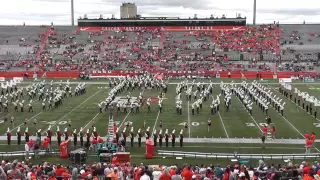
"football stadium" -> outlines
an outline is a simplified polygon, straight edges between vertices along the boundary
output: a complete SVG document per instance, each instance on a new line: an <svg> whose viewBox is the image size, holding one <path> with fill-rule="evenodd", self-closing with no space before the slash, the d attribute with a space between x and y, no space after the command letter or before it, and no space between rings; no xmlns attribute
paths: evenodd
<svg viewBox="0 0 320 180"><path fill-rule="evenodd" d="M247 19L239 16L234 18L219 17L197 18L151 17L131 16L127 9L120 12L128 13L121 18L90 18L86 15L78 20L78 26L0 26L1 90L0 101L0 155L3 160L0 175L2 179L142 179L147 178L158 179L180 177L187 179L269 179L304 178L318 179L320 147L317 137L320 127L320 107L319 58L319 24L254 24L248 25ZM135 4L123 3L121 8L134 9Z"/></svg>

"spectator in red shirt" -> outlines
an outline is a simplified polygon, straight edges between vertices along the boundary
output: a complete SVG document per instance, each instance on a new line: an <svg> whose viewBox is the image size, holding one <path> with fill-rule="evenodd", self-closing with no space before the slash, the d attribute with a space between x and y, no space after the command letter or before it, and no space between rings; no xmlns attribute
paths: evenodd
<svg viewBox="0 0 320 180"><path fill-rule="evenodd" d="M61 176L62 178L62 173L66 170L60 165L61 164L57 165L57 167L55 171L56 176L58 177L58 180L62 180Z"/></svg>
<svg viewBox="0 0 320 180"><path fill-rule="evenodd" d="M164 173L160 176L160 180L171 180L171 176L168 170L166 169L162 172Z"/></svg>
<svg viewBox="0 0 320 180"><path fill-rule="evenodd" d="M303 174L309 174L309 173L311 169L310 165L308 163L304 166L303 170Z"/></svg>
<svg viewBox="0 0 320 180"><path fill-rule="evenodd" d="M310 135L307 131L304 135L305 139L309 139L310 137Z"/></svg>
<svg viewBox="0 0 320 180"><path fill-rule="evenodd" d="M169 172L171 176L176 174L176 169L178 169L174 166L172 166Z"/></svg>
<svg viewBox="0 0 320 180"><path fill-rule="evenodd" d="M182 174L182 178L183 176L184 180L192 180L193 173L190 166L189 166L185 169L184 170Z"/></svg>
<svg viewBox="0 0 320 180"><path fill-rule="evenodd" d="M224 174L224 180L229 180L230 174L230 169L228 168L226 168Z"/></svg>

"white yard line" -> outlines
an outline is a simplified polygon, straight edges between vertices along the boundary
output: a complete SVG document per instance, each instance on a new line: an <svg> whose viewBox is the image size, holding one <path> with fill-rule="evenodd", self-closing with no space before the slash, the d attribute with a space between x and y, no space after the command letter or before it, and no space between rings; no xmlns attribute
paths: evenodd
<svg viewBox="0 0 320 180"><path fill-rule="evenodd" d="M156 120L154 124L153 128L151 132L153 133L155 129L159 118L160 112L160 110L159 110L157 115Z"/></svg>
<svg viewBox="0 0 320 180"><path fill-rule="evenodd" d="M261 133L262 131L262 130L257 122L249 112L248 113L249 115L252 120L256 125L256 126L260 131ZM245 109L247 111L245 106L243 104L237 96L236 98L239 102Z"/></svg>
<svg viewBox="0 0 320 180"><path fill-rule="evenodd" d="M190 110L189 105L190 107L190 101L188 100L187 106L188 104L187 112L188 110L187 114L188 112L188 127L189 139L191 136L191 125L190 114Z"/></svg>
<svg viewBox="0 0 320 180"><path fill-rule="evenodd" d="M288 124L298 133L304 138L305 138L304 136L292 123L278 112L278 111L275 110L287 123ZM292 103L304 110L304 109L299 106L290 99L289 99ZM319 153L320 151L318 148L314 147ZM277 91L276 92L277 94L281 94L283 96L282 94ZM272 88L269 84L268 86L272 89ZM286 96L285 99L288 99Z"/></svg>
<svg viewBox="0 0 320 180"><path fill-rule="evenodd" d="M97 116L101 113L97 113L87 124L83 127L83 130L86 130L86 128Z"/></svg>
<svg viewBox="0 0 320 180"><path fill-rule="evenodd" d="M229 136L224 123L219 111L218 110L218 115L219 117L224 130L226 137L229 138Z"/></svg>
<svg viewBox="0 0 320 180"><path fill-rule="evenodd" d="M39 113L30 118L26 121L27 123L39 115L43 113L44 112L39 112ZM24 123L24 122L20 124L16 127L10 130L10 132L11 132L19 127L20 127L25 124Z"/></svg>
<svg viewBox="0 0 320 180"><path fill-rule="evenodd" d="M218 110L218 115L220 119L222 125L225 132L226 137L229 138L229 136L224 123L219 111ZM212 94L211 97L213 99L214 99Z"/></svg>
<svg viewBox="0 0 320 180"><path fill-rule="evenodd" d="M188 99L187 107L188 105L187 109L188 119L187 118L188 122L188 130L189 138L191 138L191 126L190 111L190 99ZM188 85L190 84L188 82L187 87L187 91L189 87Z"/></svg>
<svg viewBox="0 0 320 180"><path fill-rule="evenodd" d="M282 94L276 90L272 89L274 88L268 84L267 85L269 88L270 86L270 89L278 94L279 94L285 98L285 100L291 101L290 102L298 107L302 110L306 112L308 113L306 114L308 114L314 118L319 122L320 122L320 119L316 117L315 117L308 112L300 106L298 105L293 101L289 98L286 97Z"/></svg>
<svg viewBox="0 0 320 180"><path fill-rule="evenodd" d="M2 117L0 117L0 119L2 119L6 117L7 115L7 117L12 114L16 112L13 110L13 111L9 113ZM38 102L38 100L39 99L35 98L37 100L32 99L33 102ZM22 107L24 108L28 106L28 103L25 103L27 104ZM26 109L24 109L24 113L27 113ZM31 100L24 100L28 102ZM19 111L20 110L20 106L18 106ZM36 107L38 106L34 106L32 107ZM9 110L9 105L8 108ZM40 107L39 105L38 107Z"/></svg>
<svg viewBox="0 0 320 180"><path fill-rule="evenodd" d="M97 94L103 90L100 90L98 91L85 100L84 101L74 108L69 112L53 124L50 126L53 127L56 125L66 117L76 110L76 109L85 103ZM47 131L46 130L41 133L43 134Z"/></svg>
<svg viewBox="0 0 320 180"><path fill-rule="evenodd" d="M120 129L123 124L125 123L127 118L128 118L129 114L131 114L131 113L130 109L129 111L125 117L117 128L118 129Z"/></svg>
<svg viewBox="0 0 320 180"><path fill-rule="evenodd" d="M293 129L297 131L297 133L299 133L304 139L305 137L294 125L283 116L281 116ZM314 147L319 153L320 151L317 147ZM279 114L281 115L280 112Z"/></svg>

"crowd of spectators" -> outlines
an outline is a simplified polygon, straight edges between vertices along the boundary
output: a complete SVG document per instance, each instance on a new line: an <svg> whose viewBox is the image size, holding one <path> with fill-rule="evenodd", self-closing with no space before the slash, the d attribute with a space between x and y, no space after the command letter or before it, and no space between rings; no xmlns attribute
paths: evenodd
<svg viewBox="0 0 320 180"><path fill-rule="evenodd" d="M289 30L283 29L277 25L269 24L271 25L252 26L248 26L243 30L193 31L169 32L165 32L161 29L151 30L137 30L133 32L122 31L110 32L86 32L78 31L76 32L60 31L58 27L53 27L44 34L40 34L37 44L34 48L33 53L40 52L38 58L20 58L19 62L15 63L15 67L26 67L31 68L37 66L40 70L53 71L75 70L88 71L104 71L117 69L138 70L160 70L164 69L171 70L176 70L181 69L191 71L214 70L218 71L243 70L261 70L270 69L269 63L276 63L279 71L314 71L313 66L318 66L317 54L314 52L303 52L293 47L280 48L285 45L303 45L308 43L315 43L319 37L319 33L315 32L310 32L308 36L296 30ZM41 42L46 44L42 50ZM24 38L20 38L20 42L24 43ZM306 65L300 62L308 62Z"/></svg>
<svg viewBox="0 0 320 180"><path fill-rule="evenodd" d="M103 163L95 163L88 165L73 165L67 166L60 164L53 164L46 162L36 165L29 163L15 161L2 161L0 169L0 179L6 179L11 180L15 179L28 180L70 180L106 180L104 179L113 180L265 180L279 180L280 178L287 179L320 180L320 163L316 162L310 164L305 161L299 164L294 164L289 160L282 164L266 164L263 160L259 160L258 166L247 166L243 164L234 163L234 164L225 166L215 165L193 165L185 164L180 166L176 165L169 166L163 165L146 165L142 163L138 165L134 165L129 163L118 165Z"/></svg>

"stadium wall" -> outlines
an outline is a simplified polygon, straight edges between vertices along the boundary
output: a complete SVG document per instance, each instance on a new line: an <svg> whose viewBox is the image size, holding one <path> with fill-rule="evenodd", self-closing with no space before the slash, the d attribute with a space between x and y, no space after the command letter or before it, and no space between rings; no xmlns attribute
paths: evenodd
<svg viewBox="0 0 320 180"><path fill-rule="evenodd" d="M276 78L289 78L293 76L310 76L314 77L320 73L314 72L279 72L275 73L271 72L262 72L252 71L248 72L234 71L231 72L231 78L243 78L243 76L249 79L256 78L257 74L262 76L262 78L267 79L274 79L276 74ZM157 71L148 71L148 73L159 74L157 73L162 73L166 74L170 76L204 76L215 77L220 76L220 78L228 78L229 72L225 71L221 72L213 71L169 71L163 70ZM146 73L146 71L133 71L115 70L110 71L99 71L87 72L85 73L90 74L93 76L107 77L110 76L134 76ZM47 78L78 78L81 72L79 71L51 71L49 72L38 72L37 75L38 78L44 76ZM34 72L30 71L31 72L25 71L21 71L19 72L0 72L0 78L4 78L25 77L25 74L28 74L28 78L33 78Z"/></svg>

